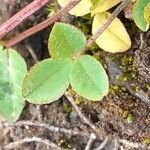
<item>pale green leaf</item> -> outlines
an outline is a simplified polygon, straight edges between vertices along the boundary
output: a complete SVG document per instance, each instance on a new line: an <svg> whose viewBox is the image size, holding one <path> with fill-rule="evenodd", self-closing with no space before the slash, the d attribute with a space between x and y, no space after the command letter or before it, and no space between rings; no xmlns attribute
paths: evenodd
<svg viewBox="0 0 150 150"><path fill-rule="evenodd" d="M92 5L91 0L82 0L69 12L71 15L78 16L83 16L91 12L91 9ZM68 0L58 0L59 5L63 7L70 1Z"/></svg>
<svg viewBox="0 0 150 150"><path fill-rule="evenodd" d="M8 53L5 49L3 52L3 48L4 47L0 46L0 113L6 120L11 121L16 121L19 117L21 113L24 106L24 99L22 95L22 86L23 80L27 72L26 65L24 60L15 50L11 49L8 50Z"/></svg>
<svg viewBox="0 0 150 150"><path fill-rule="evenodd" d="M75 60L70 77L71 83L72 86L75 91L76 92L80 95L90 100L97 101L101 100L105 95L107 95L109 87L108 78L106 73L104 69L100 63L93 57L88 55L83 55L77 60Z"/></svg>
<svg viewBox="0 0 150 150"><path fill-rule="evenodd" d="M102 1L100 0L91 0L92 4L93 7L91 8L95 8L97 5L99 1Z"/></svg>
<svg viewBox="0 0 150 150"><path fill-rule="evenodd" d="M53 28L51 32L48 44L49 50L50 53L52 58L65 58L72 57L79 52L85 47L86 43L86 38L82 32L72 25L67 24L63 23L56 23Z"/></svg>
<svg viewBox="0 0 150 150"><path fill-rule="evenodd" d="M120 0L99 0L95 2L94 5L94 6L92 13L91 11L92 15L104 12L113 7L122 1Z"/></svg>
<svg viewBox="0 0 150 150"><path fill-rule="evenodd" d="M49 59L45 59L45 60L35 65L29 72L26 76L23 85L23 96L30 102L36 104L41 104L50 103L54 101L59 99L62 96L69 85L70 80L69 79L69 75L72 64L72 61L69 59L61 60Z"/></svg>
<svg viewBox="0 0 150 150"><path fill-rule="evenodd" d="M150 16L150 10L148 5L150 5L150 0L137 0L134 6L133 11L133 18L137 26L143 31L147 31L149 28L149 26L150 22L148 17L146 16ZM149 9L146 9L147 8Z"/></svg>
<svg viewBox="0 0 150 150"><path fill-rule="evenodd" d="M131 41L129 36L126 30L121 21L117 18L116 17L113 21L105 31L97 38L96 43L97 43L99 47L108 52L114 53L121 52L128 50L131 46ZM99 29L100 29L107 20L110 15L110 13L106 12L104 13L100 13L95 15L92 26L92 33L94 34Z"/></svg>

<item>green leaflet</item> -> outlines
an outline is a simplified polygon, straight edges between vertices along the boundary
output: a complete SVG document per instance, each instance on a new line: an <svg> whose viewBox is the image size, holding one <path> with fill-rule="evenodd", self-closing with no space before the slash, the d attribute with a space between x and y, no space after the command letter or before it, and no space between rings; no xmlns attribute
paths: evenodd
<svg viewBox="0 0 150 150"><path fill-rule="evenodd" d="M26 76L24 81L23 88L23 96L28 99L29 102L37 104L43 104L52 102L60 98L64 93L67 88L68 88L70 80L69 77L70 69L71 71L72 61L69 59L56 60L52 59L45 59L45 60L35 65L29 72Z"/></svg>
<svg viewBox="0 0 150 150"><path fill-rule="evenodd" d="M74 62L74 63L71 74L70 75L71 84L74 90L80 95L90 100L97 101L101 100L108 92L109 87L108 78L106 73L104 69L100 63L94 58L88 55L84 55Z"/></svg>
<svg viewBox="0 0 150 150"><path fill-rule="evenodd" d="M150 16L150 10L145 8L149 5L150 5L150 0L137 0L137 1L134 6L133 13L133 18L137 26L143 31L147 31L149 28L150 21L149 20L147 17L145 17L145 13L146 15L146 16Z"/></svg>
<svg viewBox="0 0 150 150"><path fill-rule="evenodd" d="M62 23L56 23L53 28L51 32L48 45L49 49L49 53L50 53L52 58L55 58L60 59L65 58L72 57L79 52L85 47L86 43L86 38L82 32L75 27L71 25Z"/></svg>
<svg viewBox="0 0 150 150"><path fill-rule="evenodd" d="M15 122L19 117L21 113L24 106L24 99L22 95L22 85L24 77L27 72L26 65L24 60L15 50L11 49L8 50L8 53L5 49L3 52L3 48L4 47L0 46L0 113L6 120Z"/></svg>

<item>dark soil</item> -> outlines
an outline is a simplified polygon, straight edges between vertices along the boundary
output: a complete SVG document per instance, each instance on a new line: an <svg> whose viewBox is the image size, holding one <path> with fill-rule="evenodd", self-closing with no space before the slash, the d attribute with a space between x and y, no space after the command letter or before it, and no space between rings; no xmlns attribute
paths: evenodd
<svg viewBox="0 0 150 150"><path fill-rule="evenodd" d="M89 102L72 92L72 94L76 102L86 116L91 119L93 123L102 129L103 136L110 136L128 140L133 142L150 144L150 31L143 33L135 26L133 22L123 18L122 21L123 21L132 40L132 46L130 50L121 54L113 54L107 53L94 46L86 52L96 57L104 66L109 76L110 82L110 92L101 102ZM65 135L61 133L54 133L45 129L33 127L25 126L23 127L8 128L0 130L0 145L8 144L8 143L28 137L36 136L49 139L58 145L65 148L72 149L83 150L87 143L88 137L75 136ZM59 100L48 105L41 105L42 120L41 121L49 124L70 129L79 129L84 131L91 132L91 129L85 124L84 124L65 97L65 96L59 99ZM48 57L47 42L50 31L50 27L32 36L16 46L17 51L25 58L29 69L35 62L25 46L31 46L40 61ZM0 0L2 6L0 6L0 22L6 19L30 2L32 0L11 0L6 4L5 0ZM45 8L43 8L14 30L9 36L16 34L22 31L45 19L47 16L47 12ZM33 121L38 119L36 106L27 102L19 120L29 120ZM20 150L48 150L49 148L42 144L32 143L20 145L15 149ZM71 22L83 30L83 26L87 28L86 33L89 35L91 23L88 19L78 18L73 20L73 22L71 17ZM113 150L114 144L113 139L105 146L104 150ZM93 144L91 150L98 146L102 142L97 139ZM127 146L120 147L125 150L134 149ZM77 22L82 21L82 26Z"/></svg>

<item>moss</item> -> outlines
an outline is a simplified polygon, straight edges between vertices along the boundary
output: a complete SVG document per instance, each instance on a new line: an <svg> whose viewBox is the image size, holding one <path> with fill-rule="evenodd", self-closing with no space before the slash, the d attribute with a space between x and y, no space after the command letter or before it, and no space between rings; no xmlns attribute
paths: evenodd
<svg viewBox="0 0 150 150"><path fill-rule="evenodd" d="M71 145L70 145L68 140L66 139L62 139L59 141L58 142L57 144L59 144L57 145L68 149L72 149Z"/></svg>
<svg viewBox="0 0 150 150"><path fill-rule="evenodd" d="M126 92L126 88L125 87L112 84L110 84L110 88L109 89L111 94L124 94L122 93Z"/></svg>
<svg viewBox="0 0 150 150"><path fill-rule="evenodd" d="M135 62L135 57L131 55L127 55L117 54L114 56L112 56L111 61L114 62L118 63L119 64L119 68L120 68L122 72L122 76L121 74L117 79L122 83L126 83L127 81L136 80L137 78L137 72L138 74L137 66Z"/></svg>
<svg viewBox="0 0 150 150"><path fill-rule="evenodd" d="M131 90L132 88L132 91L138 92L140 89L140 87L136 85L132 86Z"/></svg>
<svg viewBox="0 0 150 150"><path fill-rule="evenodd" d="M132 114L127 110L122 108L121 110L120 108L120 115L124 118L127 123L132 123L134 121L134 117L133 114Z"/></svg>
<svg viewBox="0 0 150 150"><path fill-rule="evenodd" d="M150 137L146 137L143 141L144 144L150 144Z"/></svg>
<svg viewBox="0 0 150 150"><path fill-rule="evenodd" d="M147 91L148 90L150 90L150 84L146 84Z"/></svg>
<svg viewBox="0 0 150 150"><path fill-rule="evenodd" d="M91 35L91 29L90 31L92 24L92 20L90 14L87 15L82 17L75 17L74 20L73 25L80 29L86 36L88 39Z"/></svg>
<svg viewBox="0 0 150 150"><path fill-rule="evenodd" d="M123 110L122 113L122 117L125 118L127 117L129 112L127 110Z"/></svg>
<svg viewBox="0 0 150 150"><path fill-rule="evenodd" d="M54 15L55 13L56 15L57 10L58 6L57 8L58 4L57 5L56 1L53 1L52 3L51 1L51 4L47 6L46 10L48 13L48 15L49 17Z"/></svg>
<svg viewBox="0 0 150 150"><path fill-rule="evenodd" d="M127 123L132 123L134 120L134 116L130 113L129 113L126 119Z"/></svg>
<svg viewBox="0 0 150 150"><path fill-rule="evenodd" d="M65 112L70 113L72 112L72 108L69 104L65 103L64 102L63 107Z"/></svg>
<svg viewBox="0 0 150 150"><path fill-rule="evenodd" d="M125 82L130 80L137 79L137 67L135 63L134 62L134 58L135 57L131 56L126 55L128 56L123 56L121 60L120 69L121 69L123 73L119 78L119 80Z"/></svg>
<svg viewBox="0 0 150 150"><path fill-rule="evenodd" d="M83 101L81 97L79 97L75 99L75 103L78 105L80 105Z"/></svg>

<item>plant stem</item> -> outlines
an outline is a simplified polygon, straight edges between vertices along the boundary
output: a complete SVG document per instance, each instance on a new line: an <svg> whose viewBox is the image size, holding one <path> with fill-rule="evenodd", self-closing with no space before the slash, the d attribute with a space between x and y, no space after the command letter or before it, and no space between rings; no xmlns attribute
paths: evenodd
<svg viewBox="0 0 150 150"><path fill-rule="evenodd" d="M65 96L66 96L68 100L74 108L78 115L84 123L86 123L96 134L99 138L99 139L103 139L102 135L105 135L101 133L103 132L103 131L92 123L91 120L90 120L80 111L79 107L75 104L74 100L71 95L67 92L65 92Z"/></svg>
<svg viewBox="0 0 150 150"><path fill-rule="evenodd" d="M96 130L96 126L92 123L91 122L90 120L85 117L79 109L79 107L75 104L74 100L71 95L67 92L66 91L65 95L70 103L71 103L74 108L79 116L84 122L85 123L89 125L93 130Z"/></svg>
<svg viewBox="0 0 150 150"><path fill-rule="evenodd" d="M79 129L79 131L76 129L69 129L56 126L45 123L42 123L38 121L33 121L35 122L28 120L30 121L26 120L21 120L23 121L19 121L15 123L11 123L5 122L0 123L0 128L13 127L29 126L33 126L39 128L44 128L52 132L61 133L70 135L75 136L79 135L80 136L89 136L89 133L88 132L80 131Z"/></svg>
<svg viewBox="0 0 150 150"><path fill-rule="evenodd" d="M2 38L9 32L17 26L22 22L28 17L34 13L47 3L48 3L49 0L35 0L32 2L20 11L5 22L0 26L0 39Z"/></svg>
<svg viewBox="0 0 150 150"><path fill-rule="evenodd" d="M24 139L13 142L7 145L2 147L2 148L6 149L6 150L15 148L16 147L21 144L35 142L43 143L43 144L52 148L52 149L59 150L66 150L64 149L59 147L54 143L51 141L47 139L43 139L38 137L32 137L30 138L29 136L28 138L24 138Z"/></svg>
<svg viewBox="0 0 150 150"><path fill-rule="evenodd" d="M86 46L88 47L92 45L95 41L108 27L111 23L119 14L131 1L132 0L124 0L114 11L103 25L99 30L98 28L98 31L92 36L90 38L87 42L87 45Z"/></svg>
<svg viewBox="0 0 150 150"><path fill-rule="evenodd" d="M44 29L60 19L61 17L62 16L69 12L72 8L80 2L80 0L70 0L70 1L67 5L57 12L54 16L50 17L42 22L38 24L31 28L30 28L22 33L16 36L9 41L4 43L7 48L11 47L16 44L28 37Z"/></svg>
<svg viewBox="0 0 150 150"><path fill-rule="evenodd" d="M90 150L93 143L96 138L96 135L93 133L92 132L89 138L88 142L84 150Z"/></svg>
<svg viewBox="0 0 150 150"><path fill-rule="evenodd" d="M104 141L96 148L93 150L101 150L105 147L108 142L108 137L105 137Z"/></svg>

